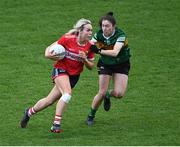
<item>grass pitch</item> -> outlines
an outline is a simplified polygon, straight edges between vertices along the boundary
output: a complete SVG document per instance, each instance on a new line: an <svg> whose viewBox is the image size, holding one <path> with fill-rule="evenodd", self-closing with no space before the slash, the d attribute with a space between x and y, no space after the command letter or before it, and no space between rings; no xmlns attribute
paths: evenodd
<svg viewBox="0 0 180 147"><path fill-rule="evenodd" d="M97 0L92 0L87 2L83 0L68 0L64 1L60 0L45 0L41 1L35 0L26 1L22 0L0 0L0 65L1 69L0 76L0 146L29 146L46 145L50 146L73 145L77 146L84 145L103 146L143 145L141 146L169 145L171 146L180 145L180 103L179 99L180 95L180 60L179 58L180 50L179 37L180 39L179 26L180 14L179 16L180 0ZM55 104L36 115L31 119L27 129L23 129L19 128L19 124L24 108L34 105L39 99L47 95L52 87L50 76L51 72L52 62L44 58L44 50L49 45L70 29L77 20L83 17L92 20L95 32L98 28L98 18L109 10L113 11L120 27L127 33L132 55L131 61L132 65L129 77L129 83L126 95L122 100L118 100L112 99L112 108L109 112L105 112L101 106L97 113L96 124L92 127L85 126L85 120L89 111L92 100L98 89L98 75L95 67L92 71L85 70L79 82L73 91L73 97L63 118L62 125L64 132L61 134L54 134L49 132L54 115L55 109Z"/></svg>

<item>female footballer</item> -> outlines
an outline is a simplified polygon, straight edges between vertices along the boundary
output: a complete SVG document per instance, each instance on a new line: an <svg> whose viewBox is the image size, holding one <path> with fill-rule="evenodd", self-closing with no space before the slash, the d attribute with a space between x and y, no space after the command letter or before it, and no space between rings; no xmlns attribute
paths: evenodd
<svg viewBox="0 0 180 147"><path fill-rule="evenodd" d="M112 96L116 98L120 98L124 96L127 87L128 81L128 76L130 68L130 50L128 46L128 43L127 38L124 32L120 29L116 27L116 21L114 17L113 16L113 12L109 12L104 16L100 18L99 22L100 30L94 35L92 41L96 43L95 44L93 48L91 50L95 53L100 54L100 57L97 65L99 77L99 90L97 94L95 96L92 102L91 109L86 122L88 125L92 125L94 122L94 120L96 112L101 104L101 103L104 99L104 108L107 112L109 110L111 105L110 101L110 97ZM113 83L113 89L108 91L108 89L111 77L112 77Z"/></svg>
<svg viewBox="0 0 180 147"><path fill-rule="evenodd" d="M94 58L94 53L90 51L91 44L90 40L92 35L92 28L91 21L83 18L79 20L78 20L76 24L74 26L72 30L65 34L57 41L45 49L45 57L56 61L53 68L52 75L52 79L54 83L54 86L49 94L45 97L39 100L34 106L30 107L25 110L24 115L21 121L20 120L20 125L22 128L26 128L28 122L31 116L42 110L46 108L52 104L57 101L56 109L53 123L51 128L51 132L53 132L58 133L62 131L61 128L61 121L63 116L63 112L64 112L67 105L71 99L72 92L72 88L76 85L79 79L80 75L80 74L83 70L83 66L85 65L88 69L92 69L94 64L93 62ZM65 58L61 59L63 60L58 60L50 50L51 47L56 44L60 44L66 49L66 53Z"/></svg>

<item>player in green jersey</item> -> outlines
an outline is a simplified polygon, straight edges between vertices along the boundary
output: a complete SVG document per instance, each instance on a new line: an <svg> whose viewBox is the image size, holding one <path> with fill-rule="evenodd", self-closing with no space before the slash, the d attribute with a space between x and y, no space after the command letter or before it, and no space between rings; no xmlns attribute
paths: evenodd
<svg viewBox="0 0 180 147"><path fill-rule="evenodd" d="M128 76L130 68L130 49L128 46L128 42L125 33L120 29L116 27L116 21L113 15L113 12L110 12L105 15L99 19L100 30L96 33L95 33L92 40L95 44L91 49L94 53L100 54L99 60L97 65L99 77L99 90L97 94L95 96L92 102L90 113L88 115L86 123L91 126L94 122L95 114L104 99L104 107L105 111L109 110L111 105L110 98L111 96L117 98L122 98L124 95L127 87L128 81ZM113 89L108 91L108 89L111 78L112 78L113 82Z"/></svg>

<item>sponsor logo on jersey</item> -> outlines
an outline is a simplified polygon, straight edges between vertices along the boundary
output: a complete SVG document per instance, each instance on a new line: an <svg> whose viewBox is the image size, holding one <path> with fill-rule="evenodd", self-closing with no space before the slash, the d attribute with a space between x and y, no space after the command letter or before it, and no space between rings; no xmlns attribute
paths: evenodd
<svg viewBox="0 0 180 147"><path fill-rule="evenodd" d="M78 55L80 54L73 53L69 51L66 50L66 58L77 61L82 62L84 60Z"/></svg>

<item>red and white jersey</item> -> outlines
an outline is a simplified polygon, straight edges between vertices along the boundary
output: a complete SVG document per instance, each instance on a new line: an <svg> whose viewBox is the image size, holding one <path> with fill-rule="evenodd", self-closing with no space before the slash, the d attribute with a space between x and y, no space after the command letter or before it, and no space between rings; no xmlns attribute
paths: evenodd
<svg viewBox="0 0 180 147"><path fill-rule="evenodd" d="M57 41L57 43L63 45L65 47L66 51L66 54L64 59L57 61L54 65L55 68L60 68L66 70L66 72L70 75L79 75L83 70L83 68L84 64L82 59L79 55L79 51L84 51L86 53L87 57L87 59L92 60L94 60L94 53L92 52L90 52L90 46L93 44L90 41L86 43L86 44L82 46L83 45L78 44L77 39L77 35L65 34Z"/></svg>

